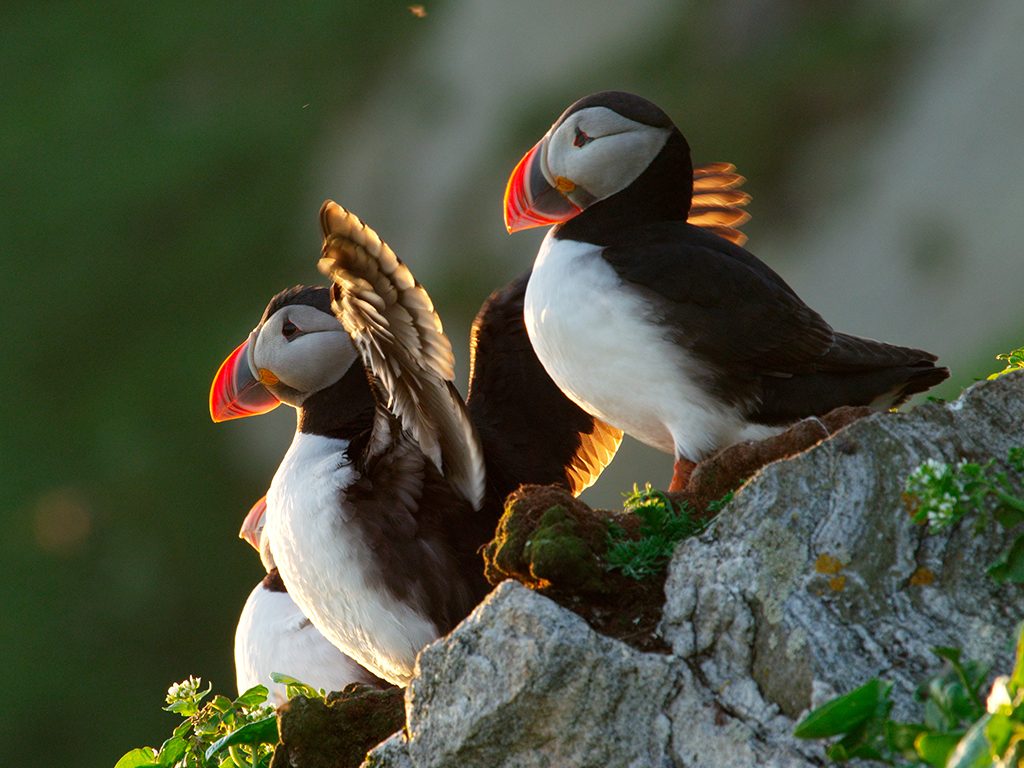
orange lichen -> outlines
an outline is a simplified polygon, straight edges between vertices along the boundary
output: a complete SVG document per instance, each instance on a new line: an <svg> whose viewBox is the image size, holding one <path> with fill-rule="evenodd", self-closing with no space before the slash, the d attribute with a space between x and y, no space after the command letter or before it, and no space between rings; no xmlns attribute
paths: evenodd
<svg viewBox="0 0 1024 768"><path fill-rule="evenodd" d="M829 586L833 591L840 592L845 588L846 576L842 575L836 575L829 579Z"/></svg>
<svg viewBox="0 0 1024 768"><path fill-rule="evenodd" d="M926 586L930 585L934 582L936 577L935 573L928 568L923 566L919 566L910 577L909 583L914 586Z"/></svg>
<svg viewBox="0 0 1024 768"><path fill-rule="evenodd" d="M815 571L822 574L838 574L843 568L843 563L834 556L827 554L822 554L817 559L815 563Z"/></svg>

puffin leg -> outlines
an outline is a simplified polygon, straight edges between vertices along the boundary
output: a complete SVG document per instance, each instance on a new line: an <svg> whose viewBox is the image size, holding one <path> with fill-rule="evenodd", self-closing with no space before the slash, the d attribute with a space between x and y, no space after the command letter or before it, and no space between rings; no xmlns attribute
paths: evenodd
<svg viewBox="0 0 1024 768"><path fill-rule="evenodd" d="M668 492L677 492L685 490L689 484L691 476L696 466L696 463L682 458L677 458L674 463L672 480L668 488Z"/></svg>

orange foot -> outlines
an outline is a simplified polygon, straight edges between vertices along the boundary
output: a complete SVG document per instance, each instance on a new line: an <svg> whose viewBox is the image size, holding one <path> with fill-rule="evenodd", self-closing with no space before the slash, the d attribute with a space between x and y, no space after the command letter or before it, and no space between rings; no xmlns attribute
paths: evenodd
<svg viewBox="0 0 1024 768"><path fill-rule="evenodd" d="M682 458L676 458L674 465L672 479L668 489L669 492L679 492L684 490L688 487L692 473L697 465L693 462Z"/></svg>

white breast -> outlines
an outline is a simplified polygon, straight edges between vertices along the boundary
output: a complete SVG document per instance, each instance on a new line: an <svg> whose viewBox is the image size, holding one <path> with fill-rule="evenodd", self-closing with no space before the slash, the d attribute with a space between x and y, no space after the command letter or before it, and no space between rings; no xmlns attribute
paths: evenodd
<svg viewBox="0 0 1024 768"><path fill-rule="evenodd" d="M369 683L375 682L369 673L335 647L310 623L287 593L268 590L259 583L250 594L240 616L235 636L235 662L237 686L240 694L256 685L265 685L269 690L268 702L277 707L286 701L285 686L272 681L270 675L274 672L289 675L317 689L336 692L352 682Z"/></svg>
<svg viewBox="0 0 1024 768"><path fill-rule="evenodd" d="M755 427L700 386L700 363L666 338L664 330L649 320L649 308L640 293L623 284L610 265L600 255L601 248L589 243L554 239L550 232L543 242L534 265L525 296L524 315L527 331L540 361L562 391L581 408L654 448L697 461L719 446L774 433L776 429Z"/></svg>
<svg viewBox="0 0 1024 768"><path fill-rule="evenodd" d="M329 641L377 676L402 686L410 680L416 653L440 634L435 624L386 592L375 566L375 553L364 544L358 524L353 520L353 509L344 502L344 491L355 478L354 470L343 454L348 441L297 432L273 480L267 496L266 526L275 561L295 603Z"/></svg>

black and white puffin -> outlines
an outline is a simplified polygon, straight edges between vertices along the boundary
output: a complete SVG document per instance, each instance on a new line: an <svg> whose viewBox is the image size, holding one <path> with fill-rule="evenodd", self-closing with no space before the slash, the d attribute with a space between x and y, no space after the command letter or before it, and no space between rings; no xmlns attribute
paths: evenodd
<svg viewBox="0 0 1024 768"><path fill-rule="evenodd" d="M299 411L295 436L273 479L267 497L266 529L277 566L297 606L334 645L379 677L403 686L409 680L417 652L468 614L487 589L475 550L487 538L477 512L483 496L484 474L482 453L465 408L449 383L451 354L428 299L410 279L403 290L378 301L367 293L333 299L327 288L294 288L276 295L252 334L220 367L211 392L211 414L218 420L262 413L284 401ZM333 227L348 227L347 213L325 206L321 220L329 242ZM365 327L351 336L338 319ZM325 259L335 247L325 241Z"/></svg>
<svg viewBox="0 0 1024 768"><path fill-rule="evenodd" d="M740 246L686 220L692 197L690 148L681 132L660 108L637 95L615 91L593 94L572 104L516 166L506 188L504 212L508 232L552 224L533 265L523 306L526 328L539 360L564 393L587 412L676 458L671 490L683 489L696 462L733 443L772 436L802 418L821 415L846 404L890 408L946 379L949 370L935 366L932 353L837 333L770 268Z"/></svg>
<svg viewBox="0 0 1024 768"><path fill-rule="evenodd" d="M239 535L258 551L268 575L254 587L246 601L238 621L234 642L236 678L239 695L257 684L268 687L268 702L277 708L287 701L285 686L272 680L271 673L283 673L318 689L337 692L352 683L380 686L385 684L335 647L312 624L290 597L274 561L264 529L266 505L264 497L252 507L243 524Z"/></svg>
<svg viewBox="0 0 1024 768"><path fill-rule="evenodd" d="M222 364L211 387L210 412L215 421L258 415L286 401L299 410L296 436L270 488L267 532L295 600L332 642L380 677L401 684L409 678L416 650L461 620L486 590L476 549L491 538L506 496L521 484L561 484L577 495L593 482L615 454L623 434L589 415L565 397L540 365L525 332L522 309L528 273L490 296L473 323L468 411L471 423L451 382L455 368L451 347L427 293L385 243L355 216L328 200L320 213L324 241L321 267L335 279L333 304L328 288L292 288L273 297L255 330ZM744 180L726 163L701 168L694 177L703 194L692 215L736 239L748 196L734 189Z"/></svg>

